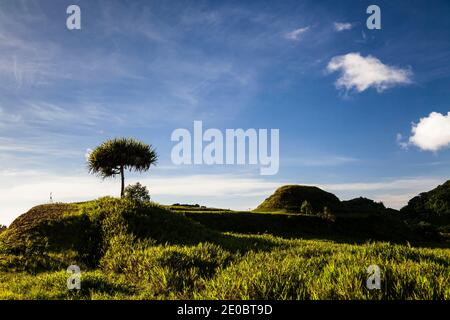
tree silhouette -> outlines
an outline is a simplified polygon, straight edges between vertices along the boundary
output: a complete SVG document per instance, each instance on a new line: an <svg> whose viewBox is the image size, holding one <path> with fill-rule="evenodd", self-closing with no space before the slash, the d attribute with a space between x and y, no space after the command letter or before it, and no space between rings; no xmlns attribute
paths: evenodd
<svg viewBox="0 0 450 320"><path fill-rule="evenodd" d="M103 178L113 177L120 174L121 176L121 197L125 196L124 195L125 177L123 172L126 170L138 172L143 172L148 170L150 166L156 164L158 157L155 150L151 146L132 138L115 138L104 142L90 153L87 160L89 172L100 176Z"/></svg>

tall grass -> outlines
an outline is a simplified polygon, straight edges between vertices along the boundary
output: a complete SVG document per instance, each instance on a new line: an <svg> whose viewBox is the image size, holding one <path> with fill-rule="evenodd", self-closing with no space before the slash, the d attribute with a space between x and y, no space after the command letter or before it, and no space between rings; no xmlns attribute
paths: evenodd
<svg viewBox="0 0 450 320"><path fill-rule="evenodd" d="M145 204L116 199L101 199L90 203L80 204L77 211L57 220L67 227L63 230L71 230L71 222L78 224L76 217L81 217L84 224L97 231L92 243L72 247L62 241L63 237L43 232L51 229L33 227L33 232L47 239L43 243L35 241L31 244L21 243L22 251L11 251L6 243L0 245L0 299L450 299L450 249L417 247L386 242L344 243L328 240L288 239L268 234L254 234L222 233L210 230L178 213L171 212L154 204ZM82 291L69 291L66 286L67 274L65 270L69 264L79 264L82 270ZM369 290L366 286L367 266L377 264L381 270L381 289ZM88 255L93 264L84 263ZM73 241L74 234L70 234L69 241Z"/></svg>

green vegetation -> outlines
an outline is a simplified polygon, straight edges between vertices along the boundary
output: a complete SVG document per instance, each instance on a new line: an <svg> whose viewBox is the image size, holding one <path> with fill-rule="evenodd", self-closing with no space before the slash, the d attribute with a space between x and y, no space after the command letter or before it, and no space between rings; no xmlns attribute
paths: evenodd
<svg viewBox="0 0 450 320"><path fill-rule="evenodd" d="M439 216L450 215L450 179L448 181L432 190L428 192L421 193L421 194L411 199L408 203L401 211L406 214L414 216L424 215Z"/></svg>
<svg viewBox="0 0 450 320"><path fill-rule="evenodd" d="M361 242L369 240L387 241L401 243L407 241L411 243L417 243L435 241L440 241L440 236L433 228L419 229L403 220L398 216L387 215L375 216L335 216L326 211L315 215L293 214L277 212L273 213L235 212L204 209L191 210L187 208L183 211L179 207L177 212L183 212L186 217L196 221L209 228L223 232L230 232L250 234L269 234L287 238L312 238L338 240Z"/></svg>
<svg viewBox="0 0 450 320"><path fill-rule="evenodd" d="M149 192L146 186L141 185L138 181L136 184L127 186L124 191L124 197L128 199L139 201L150 201L151 199Z"/></svg>
<svg viewBox="0 0 450 320"><path fill-rule="evenodd" d="M396 225L401 220L381 221L374 216L354 218L337 216L335 221L318 216L297 214L236 212L202 207L177 205L166 208L151 202L111 198L102 198L91 202L67 204L52 204L37 206L15 220L8 229L0 234L0 299L450 299L450 251L447 242L419 243L425 239L405 223ZM67 290L66 283L68 275L65 271L70 264L80 265L82 272L82 290ZM366 289L367 267L376 263L381 268L382 290ZM385 241L373 242L372 236L377 236ZM390 238L397 238L397 244L386 241ZM404 242L409 236L411 244Z"/></svg>
<svg viewBox="0 0 450 320"><path fill-rule="evenodd" d="M435 230L450 240L450 180L428 192L425 192L413 198L409 201L407 206L403 207L400 211L404 219L417 230L421 231L430 230Z"/></svg>
<svg viewBox="0 0 450 320"><path fill-rule="evenodd" d="M298 213L302 212L301 209L305 201L309 204L311 212L315 213L322 212L325 206L334 213L338 213L343 211L343 209L339 199L334 194L324 191L318 187L297 185L287 185L279 188L274 193L255 209L256 212L275 212L277 211L293 213Z"/></svg>
<svg viewBox="0 0 450 320"><path fill-rule="evenodd" d="M345 201L340 201L334 194L324 191L317 187L297 185L287 185L279 188L259 206L255 210L255 212L283 212L322 215L326 212L326 216L334 215L349 216L362 216L386 214L396 214L396 210L386 208L383 203L378 203L370 199L361 197Z"/></svg>
<svg viewBox="0 0 450 320"><path fill-rule="evenodd" d="M147 171L150 167L152 165L156 164L158 158L156 152L152 147L133 138L115 138L104 142L90 153L87 161L89 170L92 174L97 174L103 178L113 177L120 174L121 178L121 197L124 197L124 189L125 183L124 170L133 170L139 172Z"/></svg>

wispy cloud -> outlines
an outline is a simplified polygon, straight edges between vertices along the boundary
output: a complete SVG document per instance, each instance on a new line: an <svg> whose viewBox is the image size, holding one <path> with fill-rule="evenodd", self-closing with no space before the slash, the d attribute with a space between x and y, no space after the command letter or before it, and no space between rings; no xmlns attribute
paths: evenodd
<svg viewBox="0 0 450 320"><path fill-rule="evenodd" d="M408 149L408 145L409 145L407 141L406 142L402 134L398 133L397 133L396 137L396 141L399 146L403 149Z"/></svg>
<svg viewBox="0 0 450 320"><path fill-rule="evenodd" d="M12 129L21 131L29 129L38 130L38 129L46 131L58 128L70 128L73 130L78 130L89 127L93 128L100 123L120 124L124 119L118 114L102 106L91 103L85 103L76 99L70 103L67 102L55 103L34 100L14 99L16 100L0 103L0 132L12 131Z"/></svg>
<svg viewBox="0 0 450 320"><path fill-rule="evenodd" d="M395 179L378 182L363 182L349 183L327 184L322 184L323 187L329 190L338 191L346 191L353 190L368 191L385 190L383 191L394 190L419 190L426 191L427 188L434 187L441 183L443 179L420 177L418 178L413 178Z"/></svg>
<svg viewBox="0 0 450 320"><path fill-rule="evenodd" d="M26 164L30 167L35 167L39 164L44 165L49 164L53 158L62 161L69 159L81 159L83 155L83 152L77 148L69 145L73 143L73 137L66 137L66 144L62 145L59 141L62 137L58 137L56 140L52 139L43 139L37 136L34 140L30 138L22 140L14 138L10 138L0 137L0 159L2 160L4 168L15 168L23 170L23 166L19 166L22 163Z"/></svg>
<svg viewBox="0 0 450 320"><path fill-rule="evenodd" d="M308 26L304 27L302 27L286 33L284 35L285 38L289 40L297 41L301 40L302 36L311 28Z"/></svg>
<svg viewBox="0 0 450 320"><path fill-rule="evenodd" d="M302 166L321 167L338 166L358 162L359 159L351 157L331 155L324 155L326 156L320 155L322 156L310 157L301 156L294 158L283 158L283 165L294 166Z"/></svg>
<svg viewBox="0 0 450 320"><path fill-rule="evenodd" d="M350 23L335 22L334 25L334 27L335 31L339 32L352 29L353 25Z"/></svg>
<svg viewBox="0 0 450 320"><path fill-rule="evenodd" d="M338 89L344 88L348 90L354 89L358 92L362 92L373 86L378 92L381 92L396 85L411 83L411 79L412 73L410 69L404 69L384 64L378 59L370 55L366 57L361 56L360 53L347 53L349 54L333 57L326 68L330 72L335 72L340 71L341 75L338 79L335 84Z"/></svg>

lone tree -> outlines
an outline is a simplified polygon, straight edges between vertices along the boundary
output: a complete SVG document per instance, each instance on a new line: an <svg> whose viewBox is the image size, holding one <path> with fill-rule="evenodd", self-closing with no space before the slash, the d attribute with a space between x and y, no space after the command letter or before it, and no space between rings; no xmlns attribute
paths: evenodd
<svg viewBox="0 0 450 320"><path fill-rule="evenodd" d="M124 171L126 170L138 172L143 172L148 170L150 166L156 164L158 157L155 150L151 146L132 138L115 138L104 142L90 153L87 160L89 172L100 176L103 178L114 177L119 174L121 175L121 197L124 197L124 190L125 182Z"/></svg>

